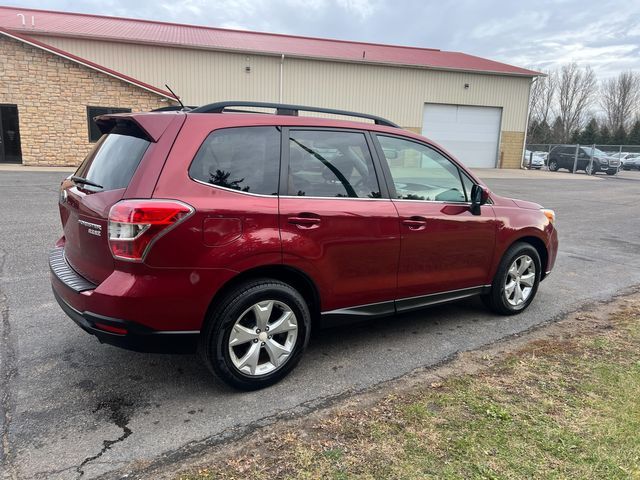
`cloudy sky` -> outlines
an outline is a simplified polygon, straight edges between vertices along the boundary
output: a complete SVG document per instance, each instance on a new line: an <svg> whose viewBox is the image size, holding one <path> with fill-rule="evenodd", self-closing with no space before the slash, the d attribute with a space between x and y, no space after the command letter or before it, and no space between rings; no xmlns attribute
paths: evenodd
<svg viewBox="0 0 640 480"><path fill-rule="evenodd" d="M13 3L18 6L132 17L221 27L436 48L465 52L525 67L545 70L566 62L575 61L583 65L590 64L600 78L606 78L622 71L632 69L640 70L640 0L565 0L543 1L500 0L171 0L27 0Z"/></svg>

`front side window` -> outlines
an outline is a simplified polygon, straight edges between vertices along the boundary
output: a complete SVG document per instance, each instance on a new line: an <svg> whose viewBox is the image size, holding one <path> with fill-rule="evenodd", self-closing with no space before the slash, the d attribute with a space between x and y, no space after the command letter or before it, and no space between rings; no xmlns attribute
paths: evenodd
<svg viewBox="0 0 640 480"><path fill-rule="evenodd" d="M223 129L212 132L205 140L200 148L189 169L189 174L193 179L214 185L248 193L271 195L277 195L280 158L280 131L278 127L269 126L265 127L248 127Z"/></svg>
<svg viewBox="0 0 640 480"><path fill-rule="evenodd" d="M289 195L300 196L323 197L380 198L380 190L371 155L364 134L357 132L319 131L301 131L291 130L289 142L290 159L289 163L288 186Z"/></svg>
<svg viewBox="0 0 640 480"><path fill-rule="evenodd" d="M400 138L377 135L390 170L398 199L411 200L458 202L466 202L467 198L458 167L445 157L428 146Z"/></svg>
<svg viewBox="0 0 640 480"><path fill-rule="evenodd" d="M93 143L98 141L102 135L100 130L94 120L94 118L101 115L121 113L131 113L131 109L125 108L101 107L87 106L87 115L88 127L89 141Z"/></svg>

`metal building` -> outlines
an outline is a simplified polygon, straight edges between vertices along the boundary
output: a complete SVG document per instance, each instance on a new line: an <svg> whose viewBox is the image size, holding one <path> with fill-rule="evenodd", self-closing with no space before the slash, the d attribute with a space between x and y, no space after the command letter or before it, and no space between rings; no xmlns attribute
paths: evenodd
<svg viewBox="0 0 640 480"><path fill-rule="evenodd" d="M105 111L142 110L168 104L172 98L163 85L169 84L186 105L198 105L223 100L249 100L291 103L365 112L382 116L438 142L469 166L519 168L522 160L531 80L539 73L459 52L262 33L101 16L0 6L0 122L3 150L0 160L22 161L28 164L77 164L96 137L91 131L91 116ZM72 151L52 150L47 139L63 134L74 136ZM68 128L60 129L51 118L59 118ZM47 122L38 122L39 114L47 115Z"/></svg>

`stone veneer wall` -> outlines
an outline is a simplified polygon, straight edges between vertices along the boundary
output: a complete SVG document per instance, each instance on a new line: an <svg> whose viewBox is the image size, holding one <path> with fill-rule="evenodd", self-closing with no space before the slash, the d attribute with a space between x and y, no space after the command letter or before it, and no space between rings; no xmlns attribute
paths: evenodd
<svg viewBox="0 0 640 480"><path fill-rule="evenodd" d="M40 49L0 35L0 104L17 104L18 110L23 165L78 165L93 146L88 140L87 106L129 108L133 111L145 111L168 105L160 96L138 87Z"/></svg>
<svg viewBox="0 0 640 480"><path fill-rule="evenodd" d="M520 169L523 156L523 151L525 136L524 132L502 131L501 133L500 150L500 157L499 162L502 162L498 166L502 168Z"/></svg>

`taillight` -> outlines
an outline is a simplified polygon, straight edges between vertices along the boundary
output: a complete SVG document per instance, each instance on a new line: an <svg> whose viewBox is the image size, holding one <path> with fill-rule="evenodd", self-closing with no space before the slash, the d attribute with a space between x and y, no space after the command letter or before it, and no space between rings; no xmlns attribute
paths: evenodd
<svg viewBox="0 0 640 480"><path fill-rule="evenodd" d="M116 258L132 261L142 261L154 242L163 235L190 216L194 212L194 208L182 202L172 200L124 200L112 206L109 215L108 231L109 235L109 244L112 254Z"/></svg>

